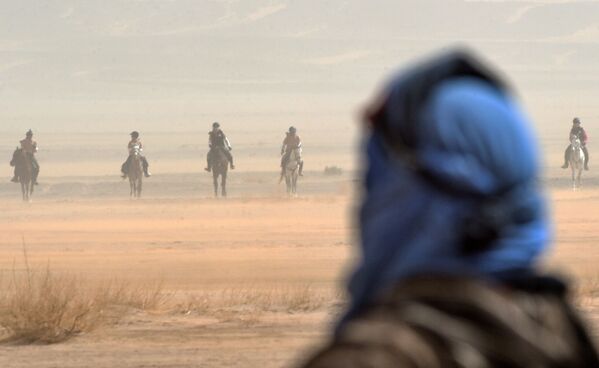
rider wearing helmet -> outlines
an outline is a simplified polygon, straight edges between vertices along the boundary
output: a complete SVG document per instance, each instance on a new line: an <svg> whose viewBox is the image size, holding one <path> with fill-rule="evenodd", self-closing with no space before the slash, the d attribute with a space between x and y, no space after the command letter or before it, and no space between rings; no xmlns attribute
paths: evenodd
<svg viewBox="0 0 599 368"><path fill-rule="evenodd" d="M149 166L148 162L144 155L142 154L143 150L143 144L139 138L140 132L134 131L130 133L131 139L128 145L128 149L129 155L125 163L122 164L121 170L123 179L127 177L128 173L129 166L134 148L135 146L139 147L140 153L140 158L142 162L143 169L145 177L150 177L151 175L148 170Z"/></svg>
<svg viewBox="0 0 599 368"><path fill-rule="evenodd" d="M32 178L35 185L38 185L37 180L39 173L40 168L38 163L35 157L35 154L38 150L37 143L33 139L33 133L30 128L26 133L26 138L20 141L20 147L31 160L33 172L32 173ZM11 181L16 183L18 180L16 166L14 175Z"/></svg>
<svg viewBox="0 0 599 368"><path fill-rule="evenodd" d="M291 153L295 148L300 148L299 168L298 173L301 177L302 175L304 161L301 158L301 149L302 145L301 138L297 135L297 131L295 127L291 126L286 134L286 136L282 144L281 151L282 158L281 161L281 175L285 174L284 173L284 169L289 159Z"/></svg>
<svg viewBox="0 0 599 368"><path fill-rule="evenodd" d="M583 151L585 156L584 167L585 170L589 170L588 168L589 154L586 145L588 137L584 129L581 125L581 121L577 116L573 120L573 125L570 132L570 136L577 136L580 140ZM564 154L564 164L561 168L568 168L569 164L569 154L571 150L571 143L567 148Z"/></svg>
<svg viewBox="0 0 599 368"><path fill-rule="evenodd" d="M213 162L213 158L216 150L220 150L224 153L228 160L230 165L231 169L235 169L233 158L231 153L232 147L228 139L224 133L220 128L220 124L217 122L212 123L212 131L209 132L209 151L207 155L207 167L204 169L209 172L211 171Z"/></svg>

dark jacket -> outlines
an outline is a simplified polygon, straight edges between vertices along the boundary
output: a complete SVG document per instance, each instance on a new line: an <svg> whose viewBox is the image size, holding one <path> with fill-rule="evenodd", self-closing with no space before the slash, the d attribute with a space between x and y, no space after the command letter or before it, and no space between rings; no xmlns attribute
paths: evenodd
<svg viewBox="0 0 599 368"><path fill-rule="evenodd" d="M222 130L218 129L218 130L209 132L209 147L212 148L219 147L223 148L230 149L230 145L226 136Z"/></svg>
<svg viewBox="0 0 599 368"><path fill-rule="evenodd" d="M570 135L576 135L580 140L583 145L585 145L587 143L588 137L583 127L579 126L573 126L570 132Z"/></svg>
<svg viewBox="0 0 599 368"><path fill-rule="evenodd" d="M433 277L406 280L344 325L330 345L316 354L304 367L309 368L416 368L475 367L537 368L561 367L566 368L599 367L599 362L591 341L584 331L576 314L568 302L566 288L561 282L553 278L533 277L516 281L506 285L492 285L472 279L462 278Z"/></svg>

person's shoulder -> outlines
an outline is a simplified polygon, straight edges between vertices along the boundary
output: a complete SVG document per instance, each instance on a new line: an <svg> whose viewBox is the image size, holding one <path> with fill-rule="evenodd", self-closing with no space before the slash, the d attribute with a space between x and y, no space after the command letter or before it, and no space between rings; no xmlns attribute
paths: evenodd
<svg viewBox="0 0 599 368"><path fill-rule="evenodd" d="M583 360L593 362L595 358L592 346L579 330L576 320L566 298L568 287L557 278L533 276L511 281L500 286L480 280L468 278L434 277L408 280L399 284L369 306L342 324L334 341L314 356L305 367L309 368L330 367L368 367L379 358L384 358L379 367L413 367L413 358L441 362L459 350L461 343L465 343L480 353L480 357L490 363L494 361L486 347L504 345L507 341L530 352L523 358L523 366L544 366L558 345L563 350L564 359L573 366L589 366L579 363ZM546 340L531 342L522 337L522 325L532 329L525 334L549 336ZM504 318L507 309L515 318ZM459 341L455 339L456 333L461 336ZM499 354L512 354L507 350ZM452 326L451 330L446 328L448 324ZM445 323L439 324L440 317ZM351 351L361 351L357 355ZM507 355L498 358L508 359Z"/></svg>
<svg viewBox="0 0 599 368"><path fill-rule="evenodd" d="M408 356L399 355L395 352L389 349L389 344L381 344L381 346L371 345L362 345L349 343L345 344L332 343L329 347L321 351L304 364L302 368L363 368L375 366L379 368L394 368L398 367L407 368L417 368L414 362L419 360L428 361L432 358L422 356L423 351L417 351L418 356L415 360L411 360ZM407 344L412 343L409 341L403 341ZM436 365L426 365L430 367Z"/></svg>
<svg viewBox="0 0 599 368"><path fill-rule="evenodd" d="M347 322L337 337L324 348L311 357L303 367L308 368L351 368L372 367L374 362L381 368L403 367L412 368L416 360L434 361L436 356L434 343L425 339L424 335L415 328L410 326L394 316L390 309L384 310L376 307L366 314L355 318ZM418 357L414 356L417 351Z"/></svg>

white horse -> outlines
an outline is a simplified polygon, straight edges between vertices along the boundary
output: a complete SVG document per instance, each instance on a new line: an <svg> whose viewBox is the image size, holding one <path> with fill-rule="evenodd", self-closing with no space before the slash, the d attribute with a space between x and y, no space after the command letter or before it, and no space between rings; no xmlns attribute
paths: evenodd
<svg viewBox="0 0 599 368"><path fill-rule="evenodd" d="M130 159L128 170L128 174L130 185L130 198L141 198L143 179L143 168L141 156L142 150L139 145L136 145L131 148L130 153L131 158Z"/></svg>
<svg viewBox="0 0 599 368"><path fill-rule="evenodd" d="M584 165L585 158L580 139L577 135L571 135L570 138L571 146L569 154L569 164L571 168L572 186L573 190L577 190L581 185L581 177Z"/></svg>
<svg viewBox="0 0 599 368"><path fill-rule="evenodd" d="M286 190L288 195L297 195L297 183L299 171L299 166L301 159L301 146L296 148L292 149L284 169L285 173Z"/></svg>

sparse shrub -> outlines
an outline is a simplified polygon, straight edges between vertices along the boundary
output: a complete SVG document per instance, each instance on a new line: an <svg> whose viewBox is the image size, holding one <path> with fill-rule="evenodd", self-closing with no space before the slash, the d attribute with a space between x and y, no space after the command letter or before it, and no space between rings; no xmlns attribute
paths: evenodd
<svg viewBox="0 0 599 368"><path fill-rule="evenodd" d="M129 282L119 281L113 281L104 284L98 288L98 298L104 305L116 307L116 306L146 310L155 310L165 305L172 296L172 293L165 292L163 287L162 282L151 282L140 284L133 284Z"/></svg>
<svg viewBox="0 0 599 368"><path fill-rule="evenodd" d="M596 276L583 277L579 279L576 285L575 292L575 299L579 306L592 305L599 296L599 276L595 275Z"/></svg>
<svg viewBox="0 0 599 368"><path fill-rule="evenodd" d="M326 166L324 170L324 174L328 176L336 176L341 175L343 174L343 170L339 167L335 166Z"/></svg>
<svg viewBox="0 0 599 368"><path fill-rule="evenodd" d="M83 288L77 279L52 274L49 269L41 272L35 272L28 270L23 277L15 277L9 282L3 286L0 302L0 324L7 332L7 339L21 343L50 343L62 341L73 335L93 329L102 319L102 305L93 295Z"/></svg>
<svg viewBox="0 0 599 368"><path fill-rule="evenodd" d="M146 309L154 309L160 307L169 295L162 291L162 283L135 286L131 284L111 282L95 287L90 287L89 283L75 277L53 274L48 267L42 271L34 271L28 268L22 274L14 271L11 280L0 279L0 328L4 333L3 340L21 344L36 343L54 343L63 341L77 334L90 331L99 326L120 319L129 308Z"/></svg>
<svg viewBox="0 0 599 368"><path fill-rule="evenodd" d="M316 290L309 286L300 287L277 287L266 289L248 287L223 290L219 293L191 295L183 307L184 312L193 312L220 317L232 314L238 315L254 315L266 312L280 312L291 313L315 311L321 309L338 302L338 297L328 292Z"/></svg>

